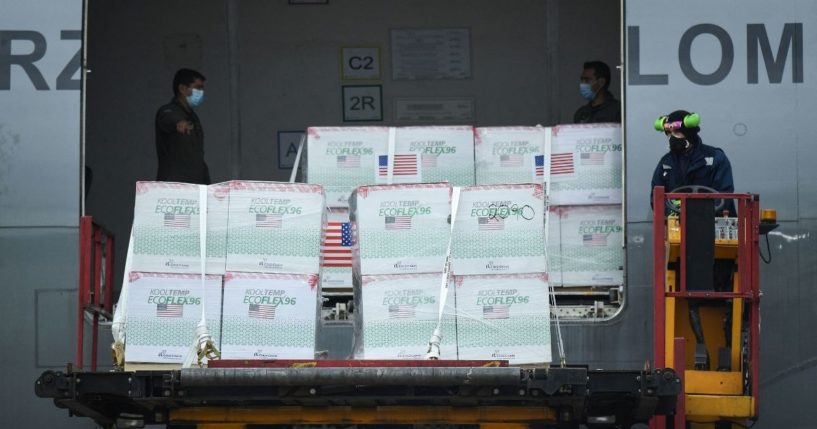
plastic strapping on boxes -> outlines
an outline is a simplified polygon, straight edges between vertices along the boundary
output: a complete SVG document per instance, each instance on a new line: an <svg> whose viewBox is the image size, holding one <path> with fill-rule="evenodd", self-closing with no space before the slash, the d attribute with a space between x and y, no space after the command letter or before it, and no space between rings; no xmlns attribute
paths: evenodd
<svg viewBox="0 0 817 429"><path fill-rule="evenodd" d="M294 162L292 171L290 176L289 183L295 183L295 180L301 159L306 138L306 134L301 134L300 140L296 155L296 158Z"/></svg>
<svg viewBox="0 0 817 429"><path fill-rule="evenodd" d="M394 127L390 127L388 133L388 141L387 164L387 184L389 185L393 184L394 162L395 155L396 149L395 150L396 142L396 130Z"/></svg>
<svg viewBox="0 0 817 429"><path fill-rule="evenodd" d="M555 293L555 287L550 287L550 297L551 305L553 309L552 314L554 318L557 335L557 347L559 355L561 368L566 366L566 354L565 354L562 334L559 316L558 306ZM547 181L546 186L547 190L545 198L545 237L546 243L549 243L549 226L551 221L550 214L549 202L547 198L549 194L550 185L550 181ZM549 153L550 147L550 134L549 131L546 135L546 153ZM546 245L545 250L546 254L546 258L549 258L548 251L548 246Z"/></svg>
<svg viewBox="0 0 817 429"><path fill-rule="evenodd" d="M461 187L453 187L450 224L450 233L447 248L445 264L441 278L440 299L437 323L430 340L426 358L434 360L439 359L440 355L440 345L442 338L441 328L444 311L447 299L451 267L451 250L453 234L460 194Z"/></svg>
<svg viewBox="0 0 817 429"><path fill-rule="evenodd" d="M544 162L546 163L544 172L545 190L545 212L547 217L548 205L552 191L551 186L552 181L550 176L551 166L552 136L553 132L551 127L545 128L544 141Z"/></svg>
<svg viewBox="0 0 817 429"><path fill-rule="evenodd" d="M134 237L131 230L128 246L124 271L123 281L119 299L115 309L111 329L112 334L114 341L114 347L118 344L122 347L124 347L126 335L127 306L129 282L129 277L131 269Z"/></svg>
<svg viewBox="0 0 817 429"><path fill-rule="evenodd" d="M559 317L559 315L555 293L555 289L551 287L550 290L550 295L551 305L553 308L552 314L554 315L556 331L557 331L557 346L560 359L560 366L565 368L566 364L566 355L564 349L563 339Z"/></svg>
<svg viewBox="0 0 817 429"><path fill-rule="evenodd" d="M196 328L195 335L195 341L184 361L183 368L190 368L194 363L198 366L201 366L203 357L217 357L219 353L215 346L214 342L207 326L206 317L206 258L207 202L208 194L206 185L199 185L199 215L200 259L201 285L202 298L201 309L201 318Z"/></svg>

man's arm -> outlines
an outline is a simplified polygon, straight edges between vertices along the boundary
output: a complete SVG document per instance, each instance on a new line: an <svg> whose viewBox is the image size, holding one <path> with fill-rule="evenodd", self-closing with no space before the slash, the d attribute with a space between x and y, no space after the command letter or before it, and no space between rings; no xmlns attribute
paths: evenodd
<svg viewBox="0 0 817 429"><path fill-rule="evenodd" d="M193 124L187 120L185 116L171 107L164 107L159 110L156 117L156 121L160 129L167 133L177 132L183 134L189 134L193 129Z"/></svg>

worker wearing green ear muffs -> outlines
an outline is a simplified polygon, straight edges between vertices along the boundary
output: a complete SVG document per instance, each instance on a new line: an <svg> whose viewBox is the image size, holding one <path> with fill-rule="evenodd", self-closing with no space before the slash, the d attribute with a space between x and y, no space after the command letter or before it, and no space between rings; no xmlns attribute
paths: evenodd
<svg viewBox="0 0 817 429"><path fill-rule="evenodd" d="M711 188L720 193L734 193L734 186L730 162L723 150L703 144L699 135L701 118L698 114L682 110L677 110L667 115L659 116L652 125L657 131L662 132L667 140L669 150L659 161L652 178L650 199L652 203L652 190L657 186L663 186L668 193L682 186L703 186ZM689 323L696 340L695 351L695 369L710 370L710 359L704 336L704 332L699 307L703 304L697 299L688 299ZM713 262L713 286L715 291L728 291L732 288L735 265L733 260L716 258ZM714 216L727 215L733 217L737 215L733 199L723 199L721 204L715 206L717 211ZM725 342L727 349L731 343L731 323L732 317L731 304L727 304L723 322ZM675 200L664 206L665 215L680 211L680 201ZM688 290L697 290L697 285L687 285ZM677 192L690 192L689 188Z"/></svg>
<svg viewBox="0 0 817 429"><path fill-rule="evenodd" d="M664 133L668 143L669 150L660 160L655 168L651 184L650 202L652 199L652 189L657 186L663 186L667 192L682 186L696 185L709 187L723 193L734 193L734 186L731 165L726 155L722 149L703 144L701 137L699 136L701 119L697 113L693 113L683 110L677 110L667 115L659 116L655 121L653 125L656 130ZM729 216L736 216L734 200L725 200L722 211L728 210Z"/></svg>

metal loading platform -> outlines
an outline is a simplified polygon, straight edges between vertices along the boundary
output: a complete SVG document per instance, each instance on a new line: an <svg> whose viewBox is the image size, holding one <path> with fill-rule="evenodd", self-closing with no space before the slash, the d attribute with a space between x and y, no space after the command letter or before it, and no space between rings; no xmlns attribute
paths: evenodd
<svg viewBox="0 0 817 429"><path fill-rule="evenodd" d="M361 361L365 366L319 366L316 361L290 362L288 367L241 367L243 361L236 361L235 367L199 368L163 371L111 372L70 372L46 371L36 380L35 391L39 397L52 398L58 407L67 409L71 415L90 418L103 427L140 427L146 424L163 424L171 428L243 428L256 426L337 425L478 425L483 428L543 426L574 427L584 423L594 427L626 427L648 421L652 415L672 415L682 386L674 370L618 371L592 370L576 367L543 368L527 369L496 362L480 363L494 366L463 366L461 361Z"/></svg>

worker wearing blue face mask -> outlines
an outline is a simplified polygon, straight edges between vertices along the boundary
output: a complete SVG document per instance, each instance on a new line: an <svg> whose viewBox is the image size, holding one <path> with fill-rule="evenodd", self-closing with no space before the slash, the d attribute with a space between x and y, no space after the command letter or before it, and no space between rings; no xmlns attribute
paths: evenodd
<svg viewBox="0 0 817 429"><path fill-rule="evenodd" d="M619 102L608 89L611 78L611 73L608 65L600 61L591 61L584 63L582 73L580 78L579 93L588 103L580 107L574 114L574 123L612 123L621 122L621 107Z"/></svg>
<svg viewBox="0 0 817 429"><path fill-rule="evenodd" d="M204 136L200 120L194 109L199 107L203 102L205 77L197 71L188 69L179 69L173 79L174 96L169 103L162 106L158 109L155 120L156 144L158 164L157 180L201 184L210 184L209 170L204 158L203 140Z"/></svg>

